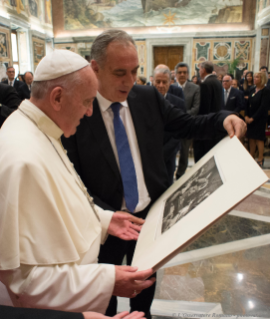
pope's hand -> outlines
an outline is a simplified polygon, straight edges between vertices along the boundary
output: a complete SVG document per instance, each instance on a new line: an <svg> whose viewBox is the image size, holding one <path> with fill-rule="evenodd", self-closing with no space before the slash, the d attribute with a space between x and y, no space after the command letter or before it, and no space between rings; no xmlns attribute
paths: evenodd
<svg viewBox="0 0 270 319"><path fill-rule="evenodd" d="M141 226L144 222L144 220L128 213L122 212L115 212L111 220L110 224L108 228L108 232L109 234L120 238L124 240L137 240L141 229Z"/></svg>
<svg viewBox="0 0 270 319"><path fill-rule="evenodd" d="M99 313L93 312L85 312L83 313L84 319L107 319L111 318L118 319L145 319L144 317L144 313L142 312L135 311L131 313L127 312L129 311L125 311L118 314L113 317L109 317Z"/></svg>
<svg viewBox="0 0 270 319"><path fill-rule="evenodd" d="M244 137L245 133L246 133L247 127L246 123L237 116L235 115L230 115L226 117L223 123L224 128L225 128L228 133L228 135L232 138L234 135L239 138Z"/></svg>
<svg viewBox="0 0 270 319"><path fill-rule="evenodd" d="M115 284L114 289L112 294L116 296L123 297L133 298L143 290L151 286L155 282L155 278L151 278L147 280L146 279L150 277L153 273L152 269L136 272L138 267L124 266L115 266Z"/></svg>

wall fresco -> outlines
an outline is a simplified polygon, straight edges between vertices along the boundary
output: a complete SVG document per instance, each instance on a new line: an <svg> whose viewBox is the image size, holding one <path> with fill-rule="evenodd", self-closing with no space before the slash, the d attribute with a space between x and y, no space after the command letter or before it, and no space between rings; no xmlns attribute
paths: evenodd
<svg viewBox="0 0 270 319"><path fill-rule="evenodd" d="M64 26L66 30L74 30L110 27L120 28L129 27L162 26L168 26L194 24L223 23L241 23L243 19L243 0L98 0L94 2L89 0L62 0L64 11Z"/></svg>

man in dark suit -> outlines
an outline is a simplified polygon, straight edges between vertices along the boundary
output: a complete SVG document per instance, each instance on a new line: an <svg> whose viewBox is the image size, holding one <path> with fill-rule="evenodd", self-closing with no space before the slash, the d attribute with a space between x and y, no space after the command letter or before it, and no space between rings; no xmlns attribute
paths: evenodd
<svg viewBox="0 0 270 319"><path fill-rule="evenodd" d="M185 98L185 103L186 109L188 114L195 116L199 113L200 99L200 87L192 82L188 82L189 72L189 66L185 63L181 62L176 65L175 70L177 82L175 85L182 88ZM192 141L187 139L181 139L180 158L179 157L178 168L176 174L176 178L180 178L185 172L188 164L188 154L190 145Z"/></svg>
<svg viewBox="0 0 270 319"><path fill-rule="evenodd" d="M71 160L97 205L110 210L125 210L145 219L151 205L169 187L169 180L163 156L163 141L164 131L175 132L175 138L185 138L204 135L208 137L218 131L224 132L224 126L232 136L236 130L236 135L242 135L246 129L246 124L234 115L226 116L231 112L224 111L218 114L212 114L195 118L171 106L159 93L154 87L134 85L139 64L134 40L124 30L110 29L100 34L95 40L91 49L91 65L97 77L99 86L97 96L93 104L93 117L83 117L75 135L68 139L63 139L63 143ZM127 255L127 264L131 263L136 243L116 240L111 235L100 249L99 263L110 263L121 265L124 256ZM147 318L151 319L150 308L154 295L154 285L140 293L134 292L135 298L131 299L131 310L144 311ZM107 310L107 315L115 315L117 303L114 296Z"/></svg>
<svg viewBox="0 0 270 319"><path fill-rule="evenodd" d="M182 88L177 85L177 83L174 83L169 86L168 93L176 96L184 100L185 100L184 95ZM156 66L155 70L158 69L162 68L166 68L168 67L164 64L158 64L160 65ZM171 75L172 77L172 73L171 71Z"/></svg>
<svg viewBox="0 0 270 319"><path fill-rule="evenodd" d="M225 75L223 78L222 84L224 89L223 92L223 104L222 109L228 110L233 112L240 113L240 111L244 109L242 92L235 88L231 86L232 84L232 80L230 76L231 75Z"/></svg>
<svg viewBox="0 0 270 319"><path fill-rule="evenodd" d="M154 79L153 84L166 100L168 100L172 106L182 110L184 114L186 112L185 103L183 99L181 99L174 95L167 92L170 86L171 78L171 73L169 67L165 68L156 68L154 72ZM164 144L163 149L164 159L168 174L169 175L170 185L172 185L174 176L176 156L179 148L179 139L175 138L173 133L169 132L164 132Z"/></svg>
<svg viewBox="0 0 270 319"><path fill-rule="evenodd" d="M21 100L18 95L17 91L12 87L6 84L0 83L0 127L1 127L6 118L15 110L17 109L21 102Z"/></svg>
<svg viewBox="0 0 270 319"><path fill-rule="evenodd" d="M24 73L24 79L26 84L28 88L28 93L30 97L31 94L31 87L33 80L33 73L29 71L28 71Z"/></svg>
<svg viewBox="0 0 270 319"><path fill-rule="evenodd" d="M200 95L200 105L198 114L203 115L211 113L215 113L219 112L222 108L223 89L222 85L215 75L213 74L214 66L212 62L206 61L201 64L200 69L200 76L203 81L200 87L201 92ZM196 163L213 147L222 139L223 135L222 134L218 134L210 139L204 140L199 139L195 139L193 144L194 146L194 157Z"/></svg>
<svg viewBox="0 0 270 319"><path fill-rule="evenodd" d="M177 86L177 83L173 83L175 84L171 84L169 88L168 93L172 94L182 99L183 100L185 100L184 93L183 94L183 89L181 87Z"/></svg>
<svg viewBox="0 0 270 319"><path fill-rule="evenodd" d="M29 90L26 84L23 82L15 80L15 69L11 66L9 66L6 73L8 77L9 78L2 83L7 84L15 88L21 100L28 99L30 98L30 95Z"/></svg>

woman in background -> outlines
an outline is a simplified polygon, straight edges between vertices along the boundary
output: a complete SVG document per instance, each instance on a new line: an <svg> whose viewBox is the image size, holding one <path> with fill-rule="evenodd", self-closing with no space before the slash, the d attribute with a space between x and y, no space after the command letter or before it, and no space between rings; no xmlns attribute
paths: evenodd
<svg viewBox="0 0 270 319"><path fill-rule="evenodd" d="M194 75L191 80L194 84L200 85L200 82L197 76L195 75Z"/></svg>
<svg viewBox="0 0 270 319"><path fill-rule="evenodd" d="M270 90L265 86L267 82L267 76L265 72L256 72L254 75L254 81L255 87L251 88L250 91L246 106L245 115L245 120L247 124L247 136L249 140L249 144L250 154L255 158L256 145L258 148L259 154L257 162L261 168L264 163L263 153L264 151L264 147L265 131L267 120L268 106L270 102Z"/></svg>
<svg viewBox="0 0 270 319"><path fill-rule="evenodd" d="M247 71L244 81L243 86L240 87L240 91L241 89L244 93L244 96L246 101L248 100L250 89L254 86L253 73L254 72L249 71L248 73Z"/></svg>

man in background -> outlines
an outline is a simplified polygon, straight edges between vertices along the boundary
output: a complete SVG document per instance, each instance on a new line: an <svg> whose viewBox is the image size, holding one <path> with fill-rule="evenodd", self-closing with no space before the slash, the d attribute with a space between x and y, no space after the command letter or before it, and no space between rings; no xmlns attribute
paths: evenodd
<svg viewBox="0 0 270 319"><path fill-rule="evenodd" d="M203 81L200 87L200 105L198 115L205 115L211 113L215 113L219 112L222 108L223 89L221 83L213 73L214 67L213 63L209 61L205 61L200 66L200 76ZM194 157L196 163L214 146L220 141L223 136L221 135L217 135L212 138L207 140L194 139Z"/></svg>
<svg viewBox="0 0 270 319"><path fill-rule="evenodd" d="M177 82L177 85L182 88L184 94L186 110L188 114L195 116L199 113L200 99L200 87L192 82L188 81L189 75L189 69L188 64L181 62L176 65L175 70ZM188 156L189 148L191 144L192 140L185 139L181 139L180 156L178 164L178 168L176 174L176 178L180 178L185 172L188 164Z"/></svg>
<svg viewBox="0 0 270 319"><path fill-rule="evenodd" d="M11 66L9 66L6 73L8 77L9 78L2 83L7 84L15 88L21 100L28 99L30 98L30 94L28 88L26 84L20 81L16 81L15 78L15 69Z"/></svg>
<svg viewBox="0 0 270 319"><path fill-rule="evenodd" d="M224 97L223 102L223 109L231 111L238 113L244 109L243 100L243 93L239 90L233 87L232 86L232 79L230 75L225 75L223 78L222 84L224 89L223 92Z"/></svg>
<svg viewBox="0 0 270 319"><path fill-rule="evenodd" d="M29 71L27 71L26 73L25 71L24 78L24 79L29 91L29 96L31 93L31 87L33 80L33 73Z"/></svg>
<svg viewBox="0 0 270 319"><path fill-rule="evenodd" d="M153 84L157 89L164 97L167 100L175 107L181 110L185 113L186 111L185 104L184 100L172 94L168 93L171 81L171 73L169 68L163 68L156 68L154 72L154 80ZM173 133L168 132L164 132L164 142L163 151L165 163L169 177L170 181L170 185L172 185L174 176L176 155L178 151L180 142L174 137Z"/></svg>
<svg viewBox="0 0 270 319"><path fill-rule="evenodd" d="M0 83L0 127L1 127L6 118L15 110L17 109L21 102L21 100L18 95L17 91L12 87L6 84Z"/></svg>
<svg viewBox="0 0 270 319"><path fill-rule="evenodd" d="M147 85L152 86L153 84L153 78L152 74L149 78L149 82L147 82Z"/></svg>

